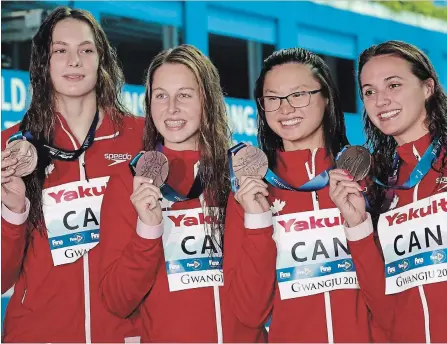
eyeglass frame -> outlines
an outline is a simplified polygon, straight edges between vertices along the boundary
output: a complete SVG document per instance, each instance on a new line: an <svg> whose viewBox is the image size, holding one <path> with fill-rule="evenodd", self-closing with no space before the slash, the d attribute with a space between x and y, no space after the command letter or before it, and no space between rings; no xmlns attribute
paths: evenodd
<svg viewBox="0 0 447 344"><path fill-rule="evenodd" d="M323 90L321 87L320 89L309 91L302 91L290 93L289 95L285 96L264 96L257 98L258 103L261 108L264 112L273 112L278 110L281 108L283 99L286 99L290 106L294 108L302 108L306 107L310 105L311 97L313 94L317 94ZM303 106L296 107L291 104L288 98L288 97L297 93L300 94L308 94L309 96L309 101L307 105ZM280 103L278 108L277 109L268 111L264 109L263 105L261 104L261 100L262 100L267 97L275 97L280 99Z"/></svg>

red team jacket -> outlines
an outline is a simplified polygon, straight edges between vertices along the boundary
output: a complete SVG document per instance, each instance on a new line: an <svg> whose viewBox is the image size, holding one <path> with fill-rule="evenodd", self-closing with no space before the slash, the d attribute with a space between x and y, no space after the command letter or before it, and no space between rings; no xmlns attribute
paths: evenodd
<svg viewBox="0 0 447 344"><path fill-rule="evenodd" d="M352 256L357 268L357 273L362 292L375 318L381 327L388 334L390 342L425 342L429 339L433 342L447 342L447 333L446 329L447 319L447 282L440 282L412 288L397 294L385 295L385 269L384 262L379 249L375 244L372 232L372 225L370 219L356 227L344 229L347 233ZM432 168L417 186L408 190L396 190L398 208L437 193L446 192L447 181L445 175L441 177L439 173ZM398 186L406 181L417 164L417 156L422 156L432 141L428 134L413 142L405 144L397 148L398 153L401 158L401 164L398 181ZM434 167L439 170L441 163L442 155ZM349 239L350 234L358 237L355 241Z"/></svg>
<svg viewBox="0 0 447 344"><path fill-rule="evenodd" d="M121 319L107 311L101 301L99 291L99 245L73 263L54 267L46 227L42 236L34 230L29 238L26 233L26 222L19 225L24 219L13 224L7 221L5 217L11 220L10 212L2 205L2 268L2 294L15 284L14 291L7 308L4 324L3 340L7 342L123 342L125 337L139 336L139 332L130 319ZM44 188L115 174L130 174L127 163L140 150L144 118L124 117L122 126L116 127L106 115L97 131L94 143L78 160L71 162L55 160L48 170ZM77 149L80 145L70 131L63 117L57 114L54 136L54 145L67 150ZM6 141L12 134L18 131L18 125L2 132L2 150L4 150ZM92 193L87 186L80 190L76 197L89 197ZM72 198L60 194L60 202L67 201ZM29 245L24 257L25 246L28 241ZM70 221L75 218L71 215Z"/></svg>
<svg viewBox="0 0 447 344"><path fill-rule="evenodd" d="M254 328L263 325L270 312L271 320L268 337L269 342L328 342L328 331L332 331L334 342L371 342L372 336L369 324L370 316L363 294L357 289L331 291L329 294L330 302L325 302L324 294L319 294L297 298L281 300L275 277L276 257L277 252L272 236L273 230L272 226L259 229L248 229L241 209L227 216L225 252L227 252L225 263L232 262L225 266L226 271L225 280L230 289L231 304L236 315L243 323ZM314 167L316 176L332 165L324 149L319 149L314 156L310 150L299 150L291 152L278 152L276 174L289 183L296 186L302 185L310 179L305 163L309 166L310 173ZM287 214L336 207L329 198L328 187L316 192L317 196L314 200L311 192L295 192L269 187L269 203L286 202L278 214ZM229 205L231 210L239 207L233 199ZM261 217L267 215L262 213L257 224L262 227L259 222ZM332 321L326 321L330 314ZM312 230L317 234L318 228Z"/></svg>
<svg viewBox="0 0 447 344"><path fill-rule="evenodd" d="M240 323L228 307L227 293L225 287L219 287L219 292L214 296L213 287L206 287L170 292L161 235L164 227L169 223L162 223L160 232L156 227L145 226L150 235L142 235L141 226L136 211L128 198L132 192L132 177L126 176L122 178L112 178L103 203L102 214L111 214L103 219L102 228L102 258L103 276L101 284L102 297L109 310L120 317L125 317L133 312L139 306L143 325L142 342L215 342L220 338L227 342L255 341L258 337L258 330L254 330ZM164 147L163 152L169 160L169 175L167 183L179 193L186 195L191 187L194 179L193 167L199 159L199 152L191 151L174 151ZM185 210L185 216L189 218L187 210L201 207L198 198L186 201L174 203L170 210Z"/></svg>

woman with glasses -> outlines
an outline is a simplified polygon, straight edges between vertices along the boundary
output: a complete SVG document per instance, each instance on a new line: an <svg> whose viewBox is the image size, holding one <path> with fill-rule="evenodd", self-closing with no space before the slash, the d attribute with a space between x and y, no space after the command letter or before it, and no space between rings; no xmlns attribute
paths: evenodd
<svg viewBox="0 0 447 344"><path fill-rule="evenodd" d="M344 235L340 213L329 197L327 169L333 167L335 155L348 143L345 131L344 118L337 91L327 66L320 57L300 47L275 52L265 60L255 90L259 115L258 126L260 147L267 156L269 168L277 175L273 178L241 177L239 189L229 201L227 213L224 272L225 284L229 291L232 308L238 318L248 326L257 327L263 326L271 315L271 321L268 337L268 342L370 342L369 314L364 298L359 289ZM324 177L315 187L304 191L300 186L322 173ZM301 191L293 191L283 187L288 184Z"/></svg>
<svg viewBox="0 0 447 344"><path fill-rule="evenodd" d="M447 156L447 98L432 63L420 49L407 43L398 41L389 41L366 49L360 56L358 79L365 108L364 118L367 137L373 152L374 162L372 174L377 182L369 186L368 198L372 207L371 215L366 212L364 198L355 191L357 184L347 180L339 170L331 171L331 196L346 220L346 234L358 272L359 284L373 315L382 329L386 331L391 342L447 342L447 180L446 176ZM374 232L371 216L380 215ZM374 242L375 233L380 241L380 249Z"/></svg>

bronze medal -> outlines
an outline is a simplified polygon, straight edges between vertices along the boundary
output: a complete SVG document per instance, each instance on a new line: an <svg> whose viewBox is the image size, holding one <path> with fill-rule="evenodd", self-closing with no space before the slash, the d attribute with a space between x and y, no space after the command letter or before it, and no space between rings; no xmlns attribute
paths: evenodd
<svg viewBox="0 0 447 344"><path fill-rule="evenodd" d="M264 152L260 149L253 146L246 146L238 151L233 158L233 167L234 173L239 182L240 178L243 176L255 176L264 177L267 172L268 168L268 161L267 157Z"/></svg>
<svg viewBox="0 0 447 344"><path fill-rule="evenodd" d="M29 142L25 140L16 140L7 144L7 149L11 151L10 157L18 159L18 163L14 166L15 170L14 175L18 177L26 176L32 173L36 169L38 157L36 148Z"/></svg>
<svg viewBox="0 0 447 344"><path fill-rule="evenodd" d="M168 161L166 157L163 153L156 151L147 151L139 158L135 167L135 174L138 176L143 176L152 179L155 186L159 187L166 181L169 171L169 166Z"/></svg>
<svg viewBox="0 0 447 344"><path fill-rule="evenodd" d="M372 160L370 152L365 148L361 146L349 146L346 150L341 153L336 162L336 166L337 168L346 170L354 177L354 181L359 181L366 177L369 171L371 164L371 160Z"/></svg>

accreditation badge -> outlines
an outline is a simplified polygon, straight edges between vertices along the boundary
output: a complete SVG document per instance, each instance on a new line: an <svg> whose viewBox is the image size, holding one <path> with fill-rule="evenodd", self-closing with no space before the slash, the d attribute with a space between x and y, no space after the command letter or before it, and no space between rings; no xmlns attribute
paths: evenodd
<svg viewBox="0 0 447 344"><path fill-rule="evenodd" d="M100 210L109 177L110 176L95 178L88 181L81 181L73 182L45 189L43 192L43 211L46 225L48 232L48 239L53 260L54 266L66 264L74 262L99 243Z"/></svg>
<svg viewBox="0 0 447 344"><path fill-rule="evenodd" d="M417 286L433 283L447 281L447 193L443 192L390 211L381 215L378 224L378 232L385 260L386 294L395 294Z"/></svg>
<svg viewBox="0 0 447 344"><path fill-rule="evenodd" d="M273 237L277 245L277 251L276 274L281 300L307 296L340 289L359 289L354 265L348 247L343 226L343 219L338 209L334 208L315 211L303 212L278 216L273 216L274 233Z"/></svg>
<svg viewBox="0 0 447 344"><path fill-rule="evenodd" d="M190 289L215 286L223 286L222 253L221 249L216 238L212 237L206 225L218 220L204 213L201 207L187 210L167 211L163 211L164 223L164 233L162 238L163 243L166 268L170 292Z"/></svg>

